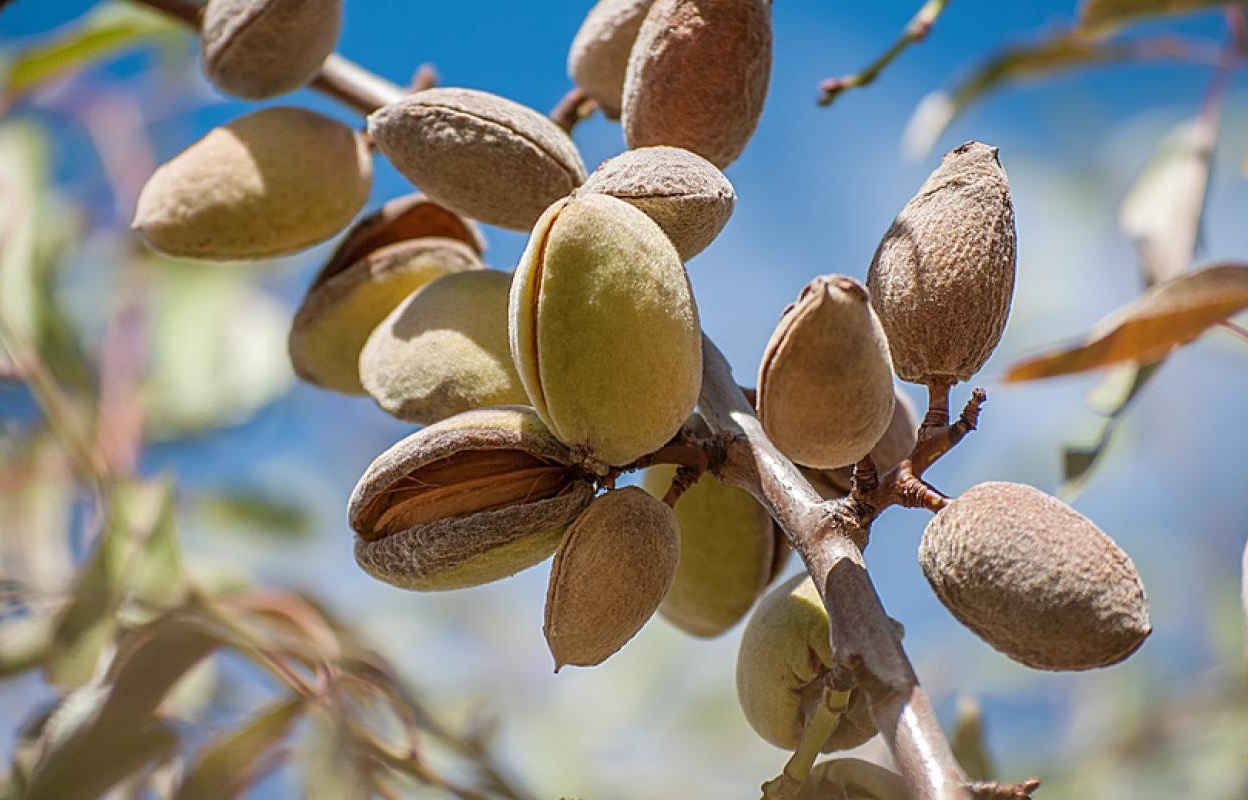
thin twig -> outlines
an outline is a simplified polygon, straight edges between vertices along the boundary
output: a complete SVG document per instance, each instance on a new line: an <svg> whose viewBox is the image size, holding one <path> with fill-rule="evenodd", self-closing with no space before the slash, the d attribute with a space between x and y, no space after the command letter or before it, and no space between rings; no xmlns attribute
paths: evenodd
<svg viewBox="0 0 1248 800"><path fill-rule="evenodd" d="M1219 325L1231 333L1248 342L1248 329L1228 320L1220 322Z"/></svg>
<svg viewBox="0 0 1248 800"><path fill-rule="evenodd" d="M820 85L821 96L818 101L819 106L828 106L846 89L863 87L872 83L885 68L912 44L919 42L926 38L934 24L944 10L948 0L928 0L909 22L899 39L884 53L860 72L842 77L825 79Z"/></svg>
<svg viewBox="0 0 1248 800"><path fill-rule="evenodd" d="M309 85L318 91L364 114L369 114L381 107L402 99L407 93L403 88L334 53L330 55L323 64L318 74ZM199 31L202 6L193 0L130 0L130 2L163 12L195 31Z"/></svg>

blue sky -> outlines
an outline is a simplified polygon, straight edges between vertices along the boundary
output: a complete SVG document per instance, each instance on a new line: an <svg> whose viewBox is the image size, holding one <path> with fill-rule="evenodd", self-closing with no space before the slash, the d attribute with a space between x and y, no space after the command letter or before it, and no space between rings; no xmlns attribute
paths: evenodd
<svg viewBox="0 0 1248 800"><path fill-rule="evenodd" d="M890 44L918 4L781 0L774 8L776 47L771 89L761 124L746 154L726 171L741 199L720 240L688 265L705 328L732 360L740 383L752 385L759 358L781 311L813 275L839 271L862 279L880 236L944 151L972 137L998 145L1012 183L1019 226L1019 275L1013 316L1000 350L979 381L991 390L981 429L931 475L948 494L987 479L1019 480L1054 492L1059 482L1058 444L1094 433L1097 419L1081 404L1092 377L1006 389L996 379L1011 358L1072 336L1139 291L1133 252L1115 227L1118 201L1155 141L1169 126L1196 112L1211 70L1175 63L1113 67L1005 88L956 121L926 161L908 162L898 152L901 133L917 102L931 90L949 86L998 47L1060 28L1074 18L1075 2L952 2L927 41L906 52L870 89L847 92L830 109L815 106L819 79L856 70ZM603 668L550 674L540 632L544 567L490 587L450 595L408 596L368 580L351 564L342 508L352 485L369 460L410 428L385 418L371 403L300 386L251 421L202 440L151 449L145 470L177 470L191 486L236 482L284 486L315 513L317 534L296 559L278 546L246 550L266 578L323 588L458 714L475 700L502 707L507 752L542 795L617 796L613 781L636 780L637 796L671 796L669 781L687 767L730 797L779 770L784 755L749 738L731 700L731 666L739 629L712 643L690 642L657 621ZM1233 589L1234 569L1248 526L1248 499L1242 491L1243 399L1248 390L1244 344L1216 333L1172 359L1125 425L1124 435L1077 504L1135 557L1149 587L1157 633L1120 671L1072 676L1039 675L1007 662L957 626L931 595L913 559L923 520L920 512L891 511L876 528L868 556L886 608L906 624L911 652L943 715L960 691L981 692L1001 753L1013 764L1060 755L1077 740L1064 735L1072 699L1117 679L1172 681L1209 666L1218 655L1202 629L1203 610ZM400 84L422 63L434 63L444 84L485 89L547 111L566 90L565 51L589 3L481 1L402 4L348 0L340 52ZM1248 144L1242 74L1233 85L1199 261L1248 256L1247 193L1238 167ZM162 115L159 96L143 97L160 157L168 158L212 126L244 113L248 105L216 97L201 85L203 104L187 117ZM0 15L0 47L49 31L93 5L65 0L17 0ZM36 99L15 111L47 120L61 177L88 198L101 177L79 152L82 137ZM277 267L264 283L292 308L327 248ZM618 127L597 117L578 128L575 137L589 167L624 148ZM509 270L525 243L522 235L489 230L489 264ZM1218 14L1205 14L1169 28L1220 43L1225 36ZM403 179L379 161L373 204L410 189ZM231 558L231 547L198 530L191 546L206 559ZM307 92L279 101L308 104L356 123L358 118ZM141 57L110 68L112 76L143 67ZM1215 496L1217 502L1193 507L1192 496ZM721 763L724 751L740 754L733 766Z"/></svg>

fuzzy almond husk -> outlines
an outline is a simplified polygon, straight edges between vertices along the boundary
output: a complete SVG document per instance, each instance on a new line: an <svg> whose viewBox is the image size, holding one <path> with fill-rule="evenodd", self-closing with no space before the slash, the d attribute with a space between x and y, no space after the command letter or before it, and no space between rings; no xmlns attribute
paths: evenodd
<svg viewBox="0 0 1248 800"><path fill-rule="evenodd" d="M599 0L589 11L577 32L569 49L567 68L569 77L591 98L596 101L607 119L619 119L623 88L630 52L642 22L653 0Z"/></svg>
<svg viewBox="0 0 1248 800"><path fill-rule="evenodd" d="M1097 526L1063 502L1033 487L1009 482L987 482L967 490L929 521L920 544L919 562L935 593L950 612L991 646L1024 665L1046 670L1082 670L1112 665L1131 655L1151 632L1146 595L1139 576L1129 557Z"/></svg>
<svg viewBox="0 0 1248 800"><path fill-rule="evenodd" d="M536 225L514 275L509 307L509 332L512 357L532 404L553 432L588 462L622 466L662 446L676 433L694 408L701 385L701 335L696 304L679 255L662 230L643 213L622 200L599 194L584 194L553 204Z"/></svg>
<svg viewBox="0 0 1248 800"><path fill-rule="evenodd" d="M433 88L412 94L369 115L368 130L379 149L401 173L435 201L483 223L526 232L553 201L565 196L584 181L586 173L580 154L569 136L546 116L516 102L486 92L459 88Z"/></svg>
<svg viewBox="0 0 1248 800"><path fill-rule="evenodd" d="M1014 215L1007 177L999 162L997 148L973 141L952 150L898 215L878 247L867 275L871 299L887 334L897 375L903 380L923 384L948 384L968 380L986 361L998 343L1008 317L1015 278L1016 238Z"/></svg>
<svg viewBox="0 0 1248 800"><path fill-rule="evenodd" d="M751 615L742 635L736 670L738 700L749 724L760 737L777 747L794 751L800 740L809 704L818 701L833 662L827 613L809 575L802 573L783 583L765 595ZM875 735L876 729L870 718L865 695L861 691L853 690L847 711L820 751L827 753L856 747Z"/></svg>
<svg viewBox="0 0 1248 800"><path fill-rule="evenodd" d="M485 267L471 248L457 240L429 237L398 242L369 252L346 269L312 285L295 315L288 342L288 349L297 375L306 381L343 394L365 394L359 369L360 353L370 335L395 308L414 292L443 276L464 271L482 271ZM523 402L522 396L512 402Z"/></svg>
<svg viewBox="0 0 1248 800"><path fill-rule="evenodd" d="M341 27L341 0L208 0L203 9L201 62L205 75L220 91L243 99L260 100L295 90L309 82L336 45Z"/></svg>
<svg viewBox="0 0 1248 800"><path fill-rule="evenodd" d="M503 271L486 270L449 274L416 291L375 328L359 355L359 373L364 387L383 410L400 419L426 425L474 408L527 403L528 399L510 356L507 328L507 313L511 276Z"/></svg>
<svg viewBox="0 0 1248 800"><path fill-rule="evenodd" d="M592 481L571 463L568 450L554 438L531 409L521 406L479 409L451 417L414 433L375 459L352 492L347 514L356 534L355 555L360 566L375 577L399 587L422 591L446 590L474 586L505 577L543 561L553 553L568 524L587 507L594 494Z"/></svg>
<svg viewBox="0 0 1248 800"><path fill-rule="evenodd" d="M438 204L421 193L412 193L388 201L375 211L358 219L348 230L312 282L313 287L329 280L371 253L391 245L410 240L432 237L456 240L470 247L477 256L484 256L486 243L478 226L472 221L453 211Z"/></svg>
<svg viewBox="0 0 1248 800"><path fill-rule="evenodd" d="M658 611L661 615L686 633L702 637L718 636L738 623L745 615L773 577L775 562L784 559L788 552L777 540L775 525L767 511L746 491L723 483L709 475L704 475L682 494L675 504L674 511L680 531L680 559L675 577ZM676 466L662 465L645 470L642 487L659 499L665 495L676 472Z"/></svg>
<svg viewBox="0 0 1248 800"><path fill-rule="evenodd" d="M761 115L767 91L772 58L771 3L767 0L655 0L644 20L632 49L624 83L622 121L629 149L661 144L681 147L703 156L722 170L744 151Z"/></svg>
<svg viewBox="0 0 1248 800"><path fill-rule="evenodd" d="M811 467L834 468L855 463L868 453L884 434L892 418L895 399L888 342L862 285L848 276L818 276L803 289L796 302L786 310L770 340L759 368L757 400L760 421L776 446L795 462Z"/></svg>
<svg viewBox="0 0 1248 800"><path fill-rule="evenodd" d="M675 147L658 146L630 150L603 162L588 178L579 191L606 194L622 199L646 213L668 235L683 261L687 261L711 244L731 216L737 196L730 182L716 166L695 153Z"/></svg>
<svg viewBox="0 0 1248 800"><path fill-rule="evenodd" d="M544 632L557 671L565 665L595 666L619 650L652 617L672 582L679 557L680 538L673 510L637 486L611 491L595 499L570 527L554 558L546 600Z"/></svg>
<svg viewBox="0 0 1248 800"><path fill-rule="evenodd" d="M140 195L132 227L153 250L179 257L226 260L276 257L298 251L330 237L349 224L368 198L372 177L371 157L361 137L343 123L301 108L273 107L254 112L213 130L160 168L149 178Z"/></svg>

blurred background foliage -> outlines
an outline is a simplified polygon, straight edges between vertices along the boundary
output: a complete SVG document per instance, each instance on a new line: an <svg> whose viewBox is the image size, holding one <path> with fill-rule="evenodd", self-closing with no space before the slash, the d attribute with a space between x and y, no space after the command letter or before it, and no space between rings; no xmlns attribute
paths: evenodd
<svg viewBox="0 0 1248 800"><path fill-rule="evenodd" d="M737 629L714 641L690 640L658 618L603 667L554 674L540 632L546 566L469 592L413 596L371 581L353 565L344 508L352 484L375 455L410 430L371 405L294 384L284 349L292 309L330 245L276 263L220 265L169 261L144 252L127 230L137 191L156 165L247 107L215 95L197 73L195 38L159 16L123 2L16 0L0 16L0 587L1 797L219 797L249 789L254 796L749 797L787 757L750 733L732 696ZM793 0L774 8L777 50L767 111L748 152L728 170L741 199L725 234L689 267L705 325L748 385L778 314L815 273L864 274L878 238L942 151L972 137L998 145L1012 182L1019 225L1019 273L1013 315L1000 350L980 379L992 396L978 433L941 463L933 478L949 495L990 478L1064 489L1135 558L1151 595L1155 632L1136 657L1107 671L1070 675L1039 674L1008 661L959 628L931 595L913 559L923 513L895 511L877 523L868 559L887 610L906 625L908 648L961 752L1009 780L1042 776L1041 797L1248 798L1248 715L1239 573L1248 520L1243 464L1248 345L1223 329L1151 369L1004 387L1003 366L1054 341L1075 340L1098 318L1175 269L1248 255L1244 40L1231 4L1111 0L949 4L925 42L906 51L870 85L818 108L818 79L852 72L889 47L915 8ZM390 4L348 2L342 53L402 84L422 61L435 64L445 84L483 88L547 110L566 91L565 51L589 3L518 5L470 0L399 10ZM590 166L623 148L618 127L595 116L575 133ZM490 265L510 268L524 237L490 230ZM379 161L372 206L407 190L401 178ZM303 91L289 100L359 123L327 100ZM887 755L876 741L857 755L882 762Z"/></svg>

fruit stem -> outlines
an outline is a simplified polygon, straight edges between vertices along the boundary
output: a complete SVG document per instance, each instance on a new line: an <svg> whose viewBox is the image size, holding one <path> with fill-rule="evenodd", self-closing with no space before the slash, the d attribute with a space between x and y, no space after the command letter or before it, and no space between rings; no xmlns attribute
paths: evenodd
<svg viewBox="0 0 1248 800"><path fill-rule="evenodd" d="M722 481L748 490L773 516L803 560L829 613L830 642L835 663L867 696L870 714L915 800L972 800L968 778L958 765L936 716L873 586L863 557L870 521L879 512L854 497L824 501L792 462L782 455L768 437L733 378L727 361L709 338L703 337L703 386L698 408L725 448L722 460L716 457L712 472ZM892 491L889 481L899 474L896 468L882 481L879 492Z"/></svg>
<svg viewBox="0 0 1248 800"><path fill-rule="evenodd" d="M571 134L576 125L593 114L598 108L598 104L593 99L588 97L580 87L574 85L564 96L549 114L550 119L566 132Z"/></svg>
<svg viewBox="0 0 1248 800"><path fill-rule="evenodd" d="M806 721L798 747L783 769L783 774L800 785L806 781L815 762L823 747L839 726L843 712L847 709L851 695L851 691L837 691L825 686Z"/></svg>

